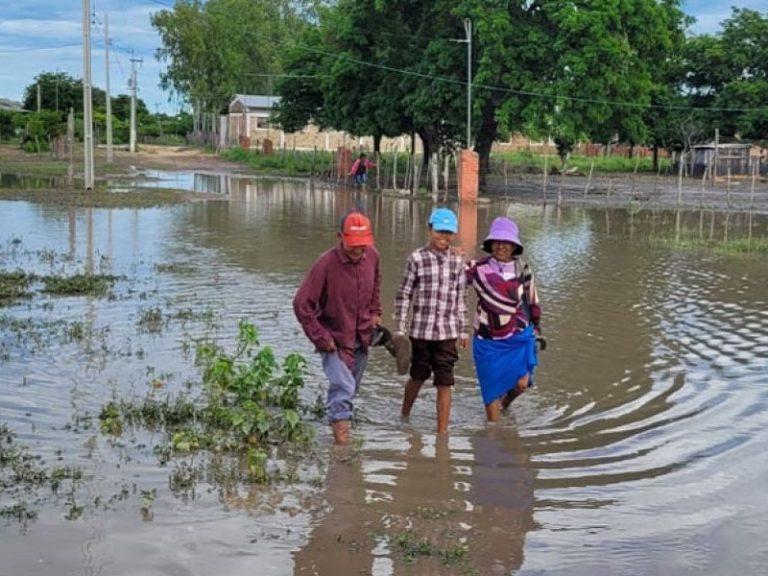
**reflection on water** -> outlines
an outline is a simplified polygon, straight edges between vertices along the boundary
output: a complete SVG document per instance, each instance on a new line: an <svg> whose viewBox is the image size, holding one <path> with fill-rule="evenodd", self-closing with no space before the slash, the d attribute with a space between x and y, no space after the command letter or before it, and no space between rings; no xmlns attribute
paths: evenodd
<svg viewBox="0 0 768 576"><path fill-rule="evenodd" d="M67 180L63 177L51 177L22 175L11 173L0 172L0 188L14 189L19 190L64 188Z"/></svg>
<svg viewBox="0 0 768 576"><path fill-rule="evenodd" d="M0 524L0 573L95 573L107 566L110 574L160 573L303 574L355 573L392 574L759 574L766 566L768 451L768 264L764 258L680 247L687 240L756 242L768 238L768 218L756 215L695 212L558 209L494 203L460 211L460 243L472 257L492 218L506 214L517 221L542 294L548 349L541 356L537 387L518 401L497 428L486 428L469 352L459 360L450 437L434 439L434 390L425 387L408 428L399 428L398 409L404 382L383 350L374 350L362 391L355 433L363 444L354 458L330 458L325 474L306 471L297 485L248 490L237 498L222 492L214 477L205 478L181 500L169 487L169 470L157 465L151 434L109 443L89 420L114 394L142 394L160 374L169 391L181 389L196 372L185 346L211 330L225 345L232 342L240 317L257 323L262 341L282 355L299 351L310 358L309 398L324 389L321 367L292 316L290 297L315 257L333 242L340 215L357 206L371 214L383 263L385 319L391 317L394 294L407 255L425 239L431 202L314 187L310 183L223 177L217 191L229 201L152 210L81 210L3 201L0 212L0 267L6 271L20 264L38 274L89 269L125 276L108 298L37 296L0 307L0 420L18 432L20 440L47 461L83 466L91 499L128 491L128 496L107 510L93 509L79 521L64 521L61 506L48 504L26 534ZM81 338L24 339L9 328L14 319L61 327L64 335L78 322ZM145 334L137 326L143 310L156 308L164 314L161 332ZM143 522L139 510L142 491L156 490L152 522ZM325 425L317 431L321 446L329 441ZM202 319L213 310L213 326Z"/></svg>
<svg viewBox="0 0 768 576"><path fill-rule="evenodd" d="M526 533L534 527L534 474L524 447L513 428L493 428L475 432L470 436L426 436L417 431L405 432L400 438L378 437L371 439L371 447L356 455L331 458L326 483L324 506L307 542L295 554L294 574L330 575L339 573L339 566L344 566L349 574L407 575L455 573L510 574L521 567Z"/></svg>

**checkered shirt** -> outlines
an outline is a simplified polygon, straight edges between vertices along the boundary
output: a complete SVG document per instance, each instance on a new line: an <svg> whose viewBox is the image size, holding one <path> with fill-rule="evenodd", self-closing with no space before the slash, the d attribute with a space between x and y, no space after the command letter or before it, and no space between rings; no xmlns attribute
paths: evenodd
<svg viewBox="0 0 768 576"><path fill-rule="evenodd" d="M453 254L438 252L425 245L411 253L406 262L405 271L396 295L394 318L396 329L415 338L436 341L467 337L466 288L466 279L463 259ZM408 325L409 308L411 312L410 325Z"/></svg>

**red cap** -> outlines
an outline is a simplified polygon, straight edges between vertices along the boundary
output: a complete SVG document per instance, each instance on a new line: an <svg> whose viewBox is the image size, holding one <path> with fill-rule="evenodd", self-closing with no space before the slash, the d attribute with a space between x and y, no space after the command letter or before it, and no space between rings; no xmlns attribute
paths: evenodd
<svg viewBox="0 0 768 576"><path fill-rule="evenodd" d="M369 246L373 246L374 242L370 220L362 214L358 212L352 212L345 217L342 228L342 236L344 244L349 247Z"/></svg>

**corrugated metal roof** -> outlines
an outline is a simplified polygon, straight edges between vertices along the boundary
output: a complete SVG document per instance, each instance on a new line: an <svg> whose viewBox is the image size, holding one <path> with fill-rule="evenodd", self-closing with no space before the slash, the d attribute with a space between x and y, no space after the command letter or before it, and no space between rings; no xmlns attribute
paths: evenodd
<svg viewBox="0 0 768 576"><path fill-rule="evenodd" d="M0 110L15 111L23 111L23 107L22 103L9 100L10 99L0 98Z"/></svg>
<svg viewBox="0 0 768 576"><path fill-rule="evenodd" d="M280 102L281 97L277 96L249 95L237 94L230 104L230 108L235 102L239 101L248 108L253 108L268 109Z"/></svg>
<svg viewBox="0 0 768 576"><path fill-rule="evenodd" d="M753 145L749 143L721 143L716 145L713 141L712 143L701 144L692 146L691 148L696 149L713 149L716 147L720 149L736 149L749 148Z"/></svg>

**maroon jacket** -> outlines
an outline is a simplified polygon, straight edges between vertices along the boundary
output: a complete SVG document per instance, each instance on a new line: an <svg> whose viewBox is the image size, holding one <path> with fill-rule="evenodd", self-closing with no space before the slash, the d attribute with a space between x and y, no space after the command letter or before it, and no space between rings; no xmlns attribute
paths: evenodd
<svg viewBox="0 0 768 576"><path fill-rule="evenodd" d="M339 243L319 256L306 275L293 300L294 312L306 335L318 350L324 351L331 340L335 342L341 358L349 368L354 367L354 351L356 341L360 341L365 349L370 345L373 331L373 316L381 316L380 288L381 280L378 251L372 247L367 249L363 257L357 262L350 260Z"/></svg>

